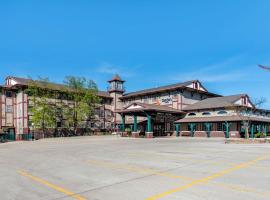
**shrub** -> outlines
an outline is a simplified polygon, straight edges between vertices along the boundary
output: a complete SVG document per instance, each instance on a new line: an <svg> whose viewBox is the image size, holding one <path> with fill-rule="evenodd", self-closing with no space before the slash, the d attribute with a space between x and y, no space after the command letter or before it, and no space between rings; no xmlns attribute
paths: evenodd
<svg viewBox="0 0 270 200"><path fill-rule="evenodd" d="M257 133L253 136L256 138L261 138L265 137L264 133L260 132L258 133Z"/></svg>

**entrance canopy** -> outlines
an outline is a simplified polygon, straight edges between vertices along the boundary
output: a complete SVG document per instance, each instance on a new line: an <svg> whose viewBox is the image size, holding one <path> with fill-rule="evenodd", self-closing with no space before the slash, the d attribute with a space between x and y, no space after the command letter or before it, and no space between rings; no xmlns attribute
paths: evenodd
<svg viewBox="0 0 270 200"><path fill-rule="evenodd" d="M122 110L119 110L118 113L120 114L124 114L128 115L129 113L131 115L135 114L138 116L140 115L145 116L145 113L165 113L179 115L186 114L183 111L166 106L150 104L143 103L139 102L135 102L126 107Z"/></svg>
<svg viewBox="0 0 270 200"><path fill-rule="evenodd" d="M137 102L135 102L121 110L116 111L122 116L122 131L126 130L125 129L125 124L126 120L125 116L133 116L133 132L137 132L137 127L138 121L137 117L144 118L146 118L146 121L148 123L141 127L145 132L147 136L147 137L158 136L163 136L167 132L171 132L173 129L173 123L177 120L181 118L182 118L185 113L183 111L166 106L156 105Z"/></svg>

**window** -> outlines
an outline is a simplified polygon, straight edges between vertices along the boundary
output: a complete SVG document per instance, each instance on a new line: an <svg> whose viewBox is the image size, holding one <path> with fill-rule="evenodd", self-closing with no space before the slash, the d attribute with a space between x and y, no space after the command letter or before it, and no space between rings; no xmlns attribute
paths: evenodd
<svg viewBox="0 0 270 200"><path fill-rule="evenodd" d="M116 85L116 89L121 90L123 89L123 86L121 82L117 82Z"/></svg>
<svg viewBox="0 0 270 200"><path fill-rule="evenodd" d="M202 115L211 115L211 113L209 112L203 112Z"/></svg>
<svg viewBox="0 0 270 200"><path fill-rule="evenodd" d="M225 130L224 126L222 122L218 122L220 123L217 123L217 131L225 131Z"/></svg>
<svg viewBox="0 0 270 200"><path fill-rule="evenodd" d="M6 91L5 93L6 97L12 97L12 92L10 91Z"/></svg>
<svg viewBox="0 0 270 200"><path fill-rule="evenodd" d="M196 113L189 113L188 116L196 116Z"/></svg>
<svg viewBox="0 0 270 200"><path fill-rule="evenodd" d="M195 89L198 89L198 82L195 82L194 87L195 85Z"/></svg>
<svg viewBox="0 0 270 200"><path fill-rule="evenodd" d="M148 97L144 97L143 101L144 103L148 103Z"/></svg>
<svg viewBox="0 0 270 200"><path fill-rule="evenodd" d="M63 122L59 121L57 123L57 128L58 128L62 127L62 123Z"/></svg>
<svg viewBox="0 0 270 200"><path fill-rule="evenodd" d="M245 106L247 103L247 98L245 96L243 100L244 104Z"/></svg>
<svg viewBox="0 0 270 200"><path fill-rule="evenodd" d="M7 105L6 108L6 113L12 113L13 111L13 107L11 105Z"/></svg>
<svg viewBox="0 0 270 200"><path fill-rule="evenodd" d="M113 116L113 115L112 111L108 110L105 110L105 116L108 117L108 118Z"/></svg>
<svg viewBox="0 0 270 200"><path fill-rule="evenodd" d="M222 115L227 114L227 111L222 110L217 112L218 115Z"/></svg>
<svg viewBox="0 0 270 200"><path fill-rule="evenodd" d="M99 116L100 114L100 109L95 109L94 113L96 113L94 114Z"/></svg>

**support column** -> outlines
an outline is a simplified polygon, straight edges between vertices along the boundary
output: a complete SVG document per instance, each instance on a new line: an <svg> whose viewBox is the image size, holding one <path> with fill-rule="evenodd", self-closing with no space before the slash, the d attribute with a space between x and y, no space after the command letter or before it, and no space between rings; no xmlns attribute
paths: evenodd
<svg viewBox="0 0 270 200"><path fill-rule="evenodd" d="M122 119L122 122L121 127L122 135L120 136L125 137L127 136L127 133L125 131L125 115L123 114L121 115Z"/></svg>
<svg viewBox="0 0 270 200"><path fill-rule="evenodd" d="M269 124L266 124L266 138L268 136Z"/></svg>
<svg viewBox="0 0 270 200"><path fill-rule="evenodd" d="M175 126L176 130L176 137L179 137L180 135L180 127L181 125L180 124L176 124Z"/></svg>
<svg viewBox="0 0 270 200"><path fill-rule="evenodd" d="M261 133L261 125L258 125L258 133Z"/></svg>
<svg viewBox="0 0 270 200"><path fill-rule="evenodd" d="M211 132L210 134L212 125L211 123L205 123L207 133L207 137L211 137Z"/></svg>
<svg viewBox="0 0 270 200"><path fill-rule="evenodd" d="M122 126L121 129L123 133L125 130L125 115L121 115L122 117Z"/></svg>
<svg viewBox="0 0 270 200"><path fill-rule="evenodd" d="M137 129L137 117L134 113L134 123L133 128L132 137L136 137L135 138L139 137L139 133Z"/></svg>
<svg viewBox="0 0 270 200"><path fill-rule="evenodd" d="M225 125L224 123L226 130L226 138L229 138L230 136L230 123L226 122L225 121Z"/></svg>
<svg viewBox="0 0 270 200"><path fill-rule="evenodd" d="M254 128L255 128L253 123L251 126L251 138L254 138Z"/></svg>
<svg viewBox="0 0 270 200"><path fill-rule="evenodd" d="M196 124L195 123L191 123L189 124L191 131L190 130L191 137L194 137L194 133Z"/></svg>
<svg viewBox="0 0 270 200"><path fill-rule="evenodd" d="M265 125L263 126L264 132L264 136L266 139L267 135L267 125Z"/></svg>
<svg viewBox="0 0 270 200"><path fill-rule="evenodd" d="M153 138L152 124L151 121L151 115L147 114L147 128L146 137L149 138Z"/></svg>

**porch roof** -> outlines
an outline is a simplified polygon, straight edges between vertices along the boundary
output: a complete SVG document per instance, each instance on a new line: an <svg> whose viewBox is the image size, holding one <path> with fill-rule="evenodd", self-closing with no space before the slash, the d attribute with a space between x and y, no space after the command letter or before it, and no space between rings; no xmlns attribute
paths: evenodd
<svg viewBox="0 0 270 200"><path fill-rule="evenodd" d="M213 122L230 121L245 121L250 120L248 121L265 122L269 122L270 124L270 119L255 117L250 117L235 115L233 116L224 116L206 117L201 117L185 118L178 120L174 123L185 123L208 122Z"/></svg>
<svg viewBox="0 0 270 200"><path fill-rule="evenodd" d="M166 106L161 105L149 104L139 102L135 102L133 103L121 110L118 110L117 113L126 114L130 114L146 112L158 112L162 113L179 114L186 114L183 111Z"/></svg>

